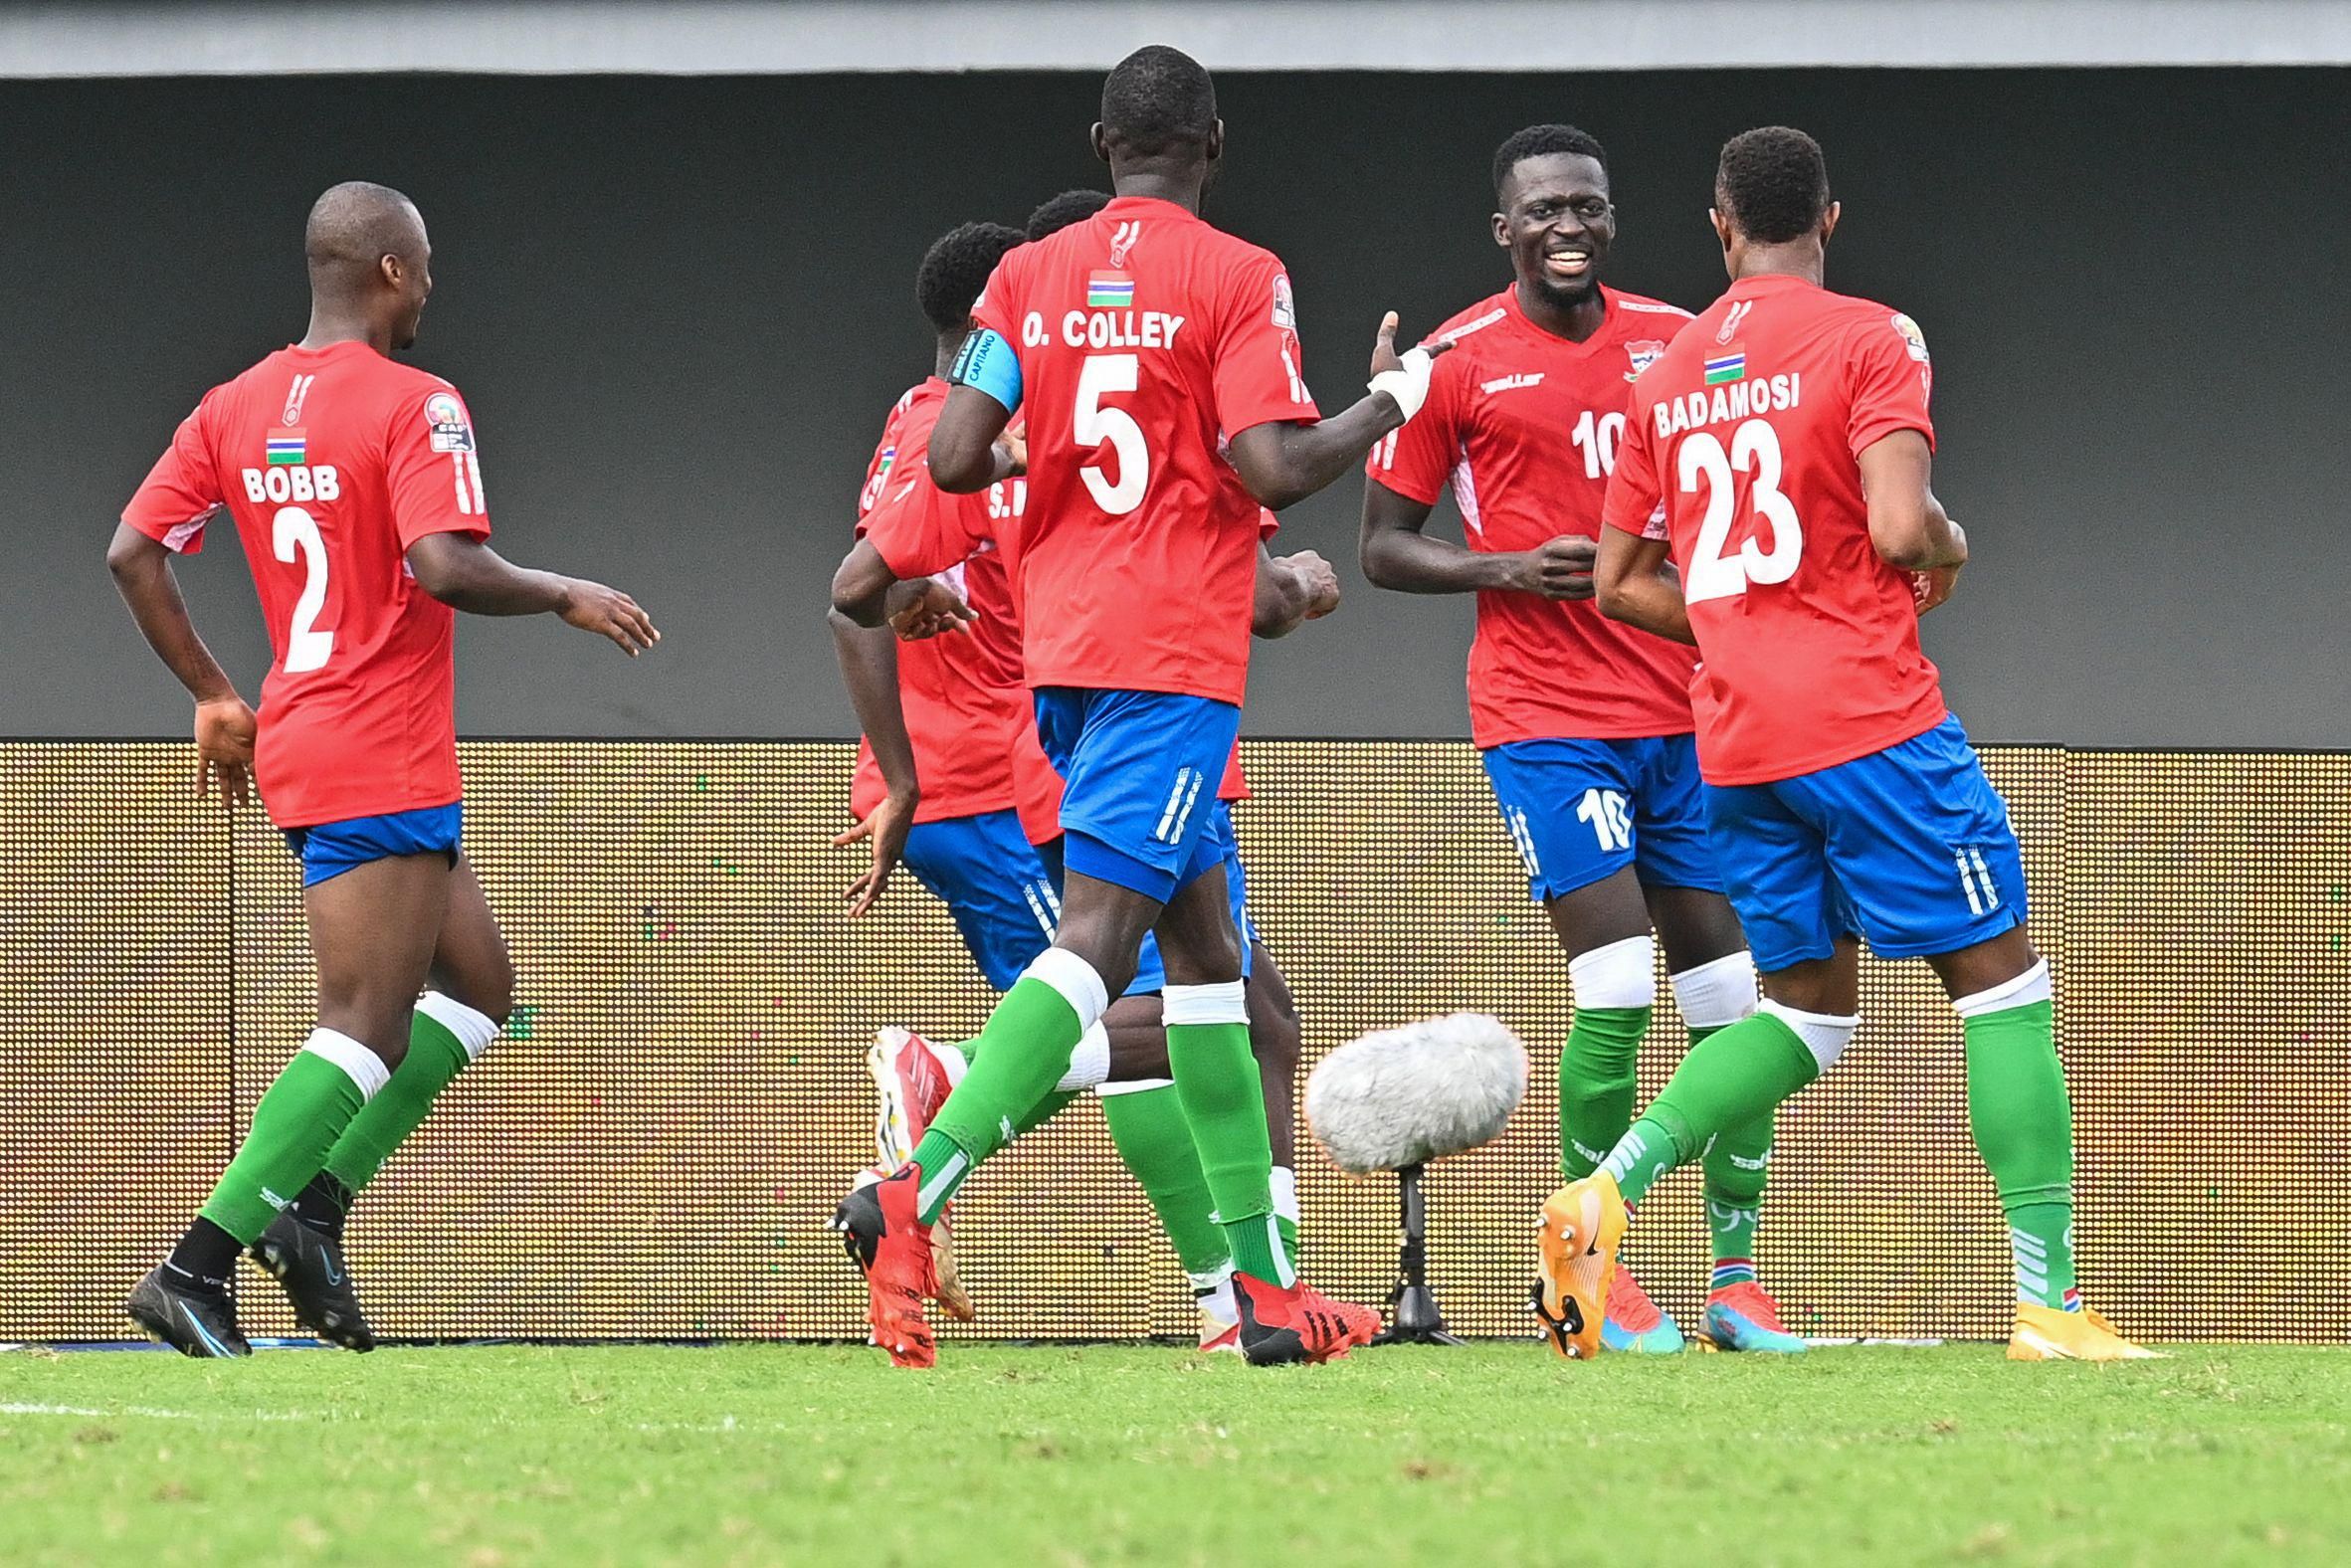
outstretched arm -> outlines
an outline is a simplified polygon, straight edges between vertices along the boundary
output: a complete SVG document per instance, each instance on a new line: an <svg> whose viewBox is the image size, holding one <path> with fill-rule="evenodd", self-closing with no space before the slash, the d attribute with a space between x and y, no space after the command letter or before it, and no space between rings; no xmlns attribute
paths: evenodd
<svg viewBox="0 0 2351 1568"><path fill-rule="evenodd" d="M420 587L434 598L462 612L486 616L511 616L552 613L575 627L607 637L634 658L660 641L660 634L644 611L627 594L595 582L511 565L474 533L437 532L422 535L407 549L407 561Z"/></svg>
<svg viewBox="0 0 2351 1568"><path fill-rule="evenodd" d="M831 842L836 849L870 841L873 854L868 868L843 893L852 918L863 914L882 896L902 854L920 796L915 757L905 720L898 680L896 637L885 628L861 626L836 610L828 614L845 686L886 788L884 800L870 814Z"/></svg>
<svg viewBox="0 0 2351 1568"><path fill-rule="evenodd" d="M1602 615L1684 645L1696 645L1681 587L1667 560L1667 541L1644 537L1613 526L1603 526L1594 573L1595 596Z"/></svg>
<svg viewBox="0 0 2351 1568"><path fill-rule="evenodd" d="M202 796L216 777L225 804L240 805L250 796L250 770L258 725L255 715L195 630L170 563L171 552L163 544L126 524L118 524L107 551L107 566L143 638L195 700L195 736L198 748L197 793Z"/></svg>
<svg viewBox="0 0 2351 1568"><path fill-rule="evenodd" d="M1399 356L1393 345L1398 319L1394 311L1386 313L1375 339L1370 389L1364 397L1338 414L1313 423L1270 420L1229 436L1229 460L1260 503L1277 511L1316 492L1359 464L1379 438L1407 423L1426 399L1432 362L1452 344L1415 348Z"/></svg>

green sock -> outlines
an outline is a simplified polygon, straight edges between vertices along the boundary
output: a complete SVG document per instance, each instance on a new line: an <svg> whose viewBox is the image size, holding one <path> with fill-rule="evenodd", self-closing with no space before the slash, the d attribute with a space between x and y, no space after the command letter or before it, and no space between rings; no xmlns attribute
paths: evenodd
<svg viewBox="0 0 2351 1568"><path fill-rule="evenodd" d="M2054 1040L2054 1005L2047 999L1963 1019L1970 1124L1979 1149L1992 1173L2010 1228L2020 1301L2068 1310L2078 1308L2072 1242L2072 1154L2069 1102Z"/></svg>
<svg viewBox="0 0 2351 1568"><path fill-rule="evenodd" d="M378 1059L357 1041L333 1031L317 1029L257 1102L248 1133L199 1214L245 1246L250 1246L322 1167L328 1153L388 1074Z"/></svg>
<svg viewBox="0 0 2351 1568"><path fill-rule="evenodd" d="M1293 1280L1273 1214L1271 1187L1271 1149L1261 1080L1245 1022L1168 1025L1169 1063L1236 1270L1284 1287Z"/></svg>
<svg viewBox="0 0 2351 1568"><path fill-rule="evenodd" d="M1276 1165L1270 1170L1270 1188L1274 1218L1282 1256L1293 1276L1299 1272L1299 1212L1296 1194L1296 1180L1294 1168Z"/></svg>
<svg viewBox="0 0 2351 1568"><path fill-rule="evenodd" d="M947 1098L913 1154L922 1173L919 1206L921 1223L932 1223L972 1169L1016 1134L1021 1116L1038 1109L1067 1070L1083 1029L1078 1013L1058 989L1033 974L1024 975L999 1003L974 1045L970 1070Z"/></svg>
<svg viewBox="0 0 2351 1568"><path fill-rule="evenodd" d="M1156 1087L1103 1095L1099 1098L1109 1131L1120 1156L1146 1194L1186 1273L1197 1278L1218 1274L1231 1263L1225 1235L1213 1217L1214 1205L1190 1126L1173 1083Z"/></svg>
<svg viewBox="0 0 2351 1568"><path fill-rule="evenodd" d="M1558 1068L1558 1105L1561 1169L1568 1181L1579 1180L1596 1170L1631 1124L1637 1085L1637 1057L1652 1017L1652 1008L1577 1008Z"/></svg>
<svg viewBox="0 0 2351 1568"><path fill-rule="evenodd" d="M1757 1279L1754 1241L1774 1138L1776 1110L1719 1132L1706 1147L1703 1158L1704 1193L1712 1245L1711 1290ZM1692 1027L1689 1032L1693 1048L1721 1028Z"/></svg>
<svg viewBox="0 0 2351 1568"><path fill-rule="evenodd" d="M432 1012L433 997L412 1015L408 1053L385 1085L353 1119L327 1155L322 1170L356 1195L427 1115L436 1097L494 1036L497 1028L490 1018L442 999Z"/></svg>
<svg viewBox="0 0 2351 1568"><path fill-rule="evenodd" d="M1078 1092L1072 1090L1049 1090L1030 1110L1014 1120L1013 1140L1046 1123L1078 1097Z"/></svg>
<svg viewBox="0 0 2351 1568"><path fill-rule="evenodd" d="M1747 1125L1819 1077L1819 1066L1810 1049L1788 1024L1770 1012L1759 1012L1713 1033L1692 1048L1665 1088L1613 1149L1606 1163L1627 1202L1637 1202L1663 1174L1698 1156L1707 1140L1729 1127Z"/></svg>

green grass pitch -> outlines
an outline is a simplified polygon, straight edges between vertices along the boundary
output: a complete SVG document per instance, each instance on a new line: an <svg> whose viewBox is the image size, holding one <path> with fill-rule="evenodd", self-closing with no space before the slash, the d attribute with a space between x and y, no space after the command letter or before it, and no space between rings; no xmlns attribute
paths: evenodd
<svg viewBox="0 0 2351 1568"><path fill-rule="evenodd" d="M1169 1348L949 1346L935 1374L892 1374L867 1349L772 1346L388 1349L371 1355L270 1352L233 1367L150 1354L0 1354L0 1563L618 1564L1525 1563L1660 1564L2351 1562L2351 1350L2187 1347L2159 1364L2011 1366L1993 1346L1819 1349L1797 1362L1705 1355L1561 1364L1530 1344L1373 1351L1325 1368L1262 1370Z"/></svg>

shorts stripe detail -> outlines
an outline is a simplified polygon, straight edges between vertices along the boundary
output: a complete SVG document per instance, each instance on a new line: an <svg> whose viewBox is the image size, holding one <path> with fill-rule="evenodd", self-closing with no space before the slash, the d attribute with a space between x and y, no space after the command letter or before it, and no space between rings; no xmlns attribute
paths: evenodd
<svg viewBox="0 0 2351 1568"><path fill-rule="evenodd" d="M1954 859L1972 915L1981 916L1986 912L1986 907L1977 887L1974 873L1969 864L1965 851L1954 850Z"/></svg>
<svg viewBox="0 0 2351 1568"><path fill-rule="evenodd" d="M1157 842L1175 844L1183 841L1189 820L1197 801L1204 775L1198 769L1188 766L1177 769L1174 784L1153 838Z"/></svg>
<svg viewBox="0 0 2351 1568"><path fill-rule="evenodd" d="M1049 883L1041 880L1024 884L1023 892L1030 909L1048 940L1052 940L1058 932L1059 907Z"/></svg>
<svg viewBox="0 0 2351 1568"><path fill-rule="evenodd" d="M1972 861L1989 907L1996 910L2000 905L2000 899L1996 883L1979 848L1971 846L1966 850Z"/></svg>

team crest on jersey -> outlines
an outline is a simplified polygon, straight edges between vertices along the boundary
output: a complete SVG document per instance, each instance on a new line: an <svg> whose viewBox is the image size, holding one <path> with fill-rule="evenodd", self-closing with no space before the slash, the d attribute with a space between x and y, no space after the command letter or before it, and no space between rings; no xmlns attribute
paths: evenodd
<svg viewBox="0 0 2351 1568"><path fill-rule="evenodd" d="M463 406L453 394L438 391L427 398L424 411L430 434L430 447L434 452L469 453L474 451L474 439Z"/></svg>
<svg viewBox="0 0 2351 1568"><path fill-rule="evenodd" d="M1630 369L1626 376L1628 380L1635 379L1662 355L1666 345L1663 340L1638 340L1627 342L1625 346L1629 357Z"/></svg>
<svg viewBox="0 0 2351 1568"><path fill-rule="evenodd" d="M1716 335L1716 344L1727 345L1733 341L1744 319L1753 306L1753 300L1743 300L1733 304L1727 313Z"/></svg>
<svg viewBox="0 0 2351 1568"><path fill-rule="evenodd" d="M1124 267L1129 253L1139 240L1141 224L1140 219L1130 219L1118 224L1113 233L1109 258L1110 266L1115 269Z"/></svg>
<svg viewBox="0 0 2351 1568"><path fill-rule="evenodd" d="M1909 357L1924 364L1929 361L1929 354L1922 333L1914 321L1904 313L1893 312L1890 317L1892 325L1904 340Z"/></svg>
<svg viewBox="0 0 2351 1568"><path fill-rule="evenodd" d="M1293 297L1290 284L1285 274L1276 274L1273 288L1272 323L1286 331L1294 332L1296 324Z"/></svg>

